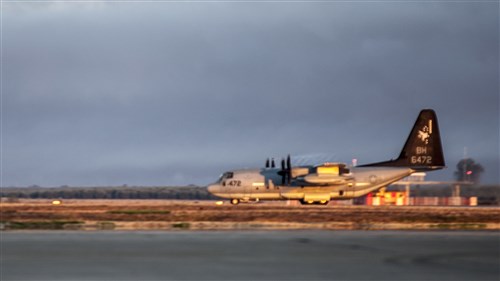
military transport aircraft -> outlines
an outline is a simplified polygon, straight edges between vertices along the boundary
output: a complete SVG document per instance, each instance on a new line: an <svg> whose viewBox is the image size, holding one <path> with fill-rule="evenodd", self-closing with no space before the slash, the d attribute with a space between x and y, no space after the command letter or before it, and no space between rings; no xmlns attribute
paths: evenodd
<svg viewBox="0 0 500 281"><path fill-rule="evenodd" d="M420 113L408 138L398 158L393 160L350 167L343 163L325 163L314 166L300 166L292 167L290 156L281 160L281 167L275 167L274 159L270 162L268 158L265 168L228 171L222 174L217 182L208 186L208 191L216 196L229 199L231 203L235 205L241 202L247 202L263 200L299 200L304 204L325 204L334 199L350 199L368 194L410 175L415 172L438 170L444 168L445 164L436 114L432 109L424 109Z"/></svg>

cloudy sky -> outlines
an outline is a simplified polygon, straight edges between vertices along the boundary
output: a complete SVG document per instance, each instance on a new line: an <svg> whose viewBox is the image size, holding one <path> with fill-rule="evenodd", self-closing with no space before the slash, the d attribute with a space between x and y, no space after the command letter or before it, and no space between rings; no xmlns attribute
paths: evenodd
<svg viewBox="0 0 500 281"><path fill-rule="evenodd" d="M420 109L433 107L438 114L448 169L428 174L431 179L452 180L456 165L465 152L484 166L483 183L499 183L499 2L384 2L158 2L53 2L3 2L2 17L2 186L117 185L168 185L207 184L229 169L262 166L267 157L281 157L290 152L296 163L327 160L349 162L356 157L359 164L387 160L397 156Z"/></svg>

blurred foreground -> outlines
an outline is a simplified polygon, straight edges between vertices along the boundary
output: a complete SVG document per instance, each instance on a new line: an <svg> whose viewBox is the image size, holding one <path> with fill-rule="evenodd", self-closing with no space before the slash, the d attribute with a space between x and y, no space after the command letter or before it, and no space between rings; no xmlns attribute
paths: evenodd
<svg viewBox="0 0 500 281"><path fill-rule="evenodd" d="M500 252L498 232L488 231L434 231L430 232L414 231L241 231L159 232L155 231L133 232L36 231L32 232L6 232L2 234L2 281L15 280L229 280L452 280L497 280L500 273L498 265Z"/></svg>

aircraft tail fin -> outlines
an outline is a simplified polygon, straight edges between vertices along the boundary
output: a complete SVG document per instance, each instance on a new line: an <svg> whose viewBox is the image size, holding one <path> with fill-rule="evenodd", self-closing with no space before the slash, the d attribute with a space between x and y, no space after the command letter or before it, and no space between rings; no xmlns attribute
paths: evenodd
<svg viewBox="0 0 500 281"><path fill-rule="evenodd" d="M435 170L445 168L445 163L436 113L431 109L423 109L420 113L414 125L398 158L393 160L359 166L362 167L375 166L398 167L407 167L419 171Z"/></svg>

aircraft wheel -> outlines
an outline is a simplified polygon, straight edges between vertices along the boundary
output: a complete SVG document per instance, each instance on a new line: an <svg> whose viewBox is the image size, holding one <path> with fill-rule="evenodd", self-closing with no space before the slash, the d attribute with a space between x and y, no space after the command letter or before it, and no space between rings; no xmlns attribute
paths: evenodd
<svg viewBox="0 0 500 281"><path fill-rule="evenodd" d="M239 204L240 200L238 199L231 199L230 202L232 205L236 205Z"/></svg>
<svg viewBox="0 0 500 281"><path fill-rule="evenodd" d="M319 202L321 205L327 205L328 203L328 201L327 200L323 200Z"/></svg>

